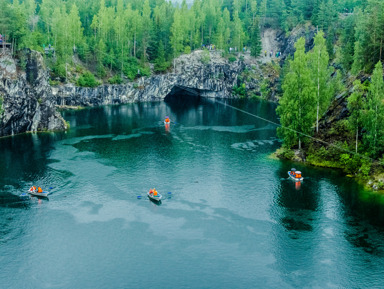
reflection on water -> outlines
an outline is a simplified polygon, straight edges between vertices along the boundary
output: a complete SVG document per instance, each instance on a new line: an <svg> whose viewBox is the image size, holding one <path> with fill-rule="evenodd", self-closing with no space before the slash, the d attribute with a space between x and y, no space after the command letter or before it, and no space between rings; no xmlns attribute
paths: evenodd
<svg viewBox="0 0 384 289"><path fill-rule="evenodd" d="M167 288L307 288L377 288L381 287L384 262L383 196L365 193L354 181L333 170L313 168L272 159L268 156L282 144L277 138L274 126L215 101L208 100L180 106L171 103L145 103L105 107L64 113L64 118L70 122L71 131L64 133L30 134L0 139L0 258L2 288L128 288ZM275 121L275 106L264 102L227 101L232 105ZM53 188L48 200L33 197L23 200L18 196L32 185ZM304 176L303 182L294 182L286 176L291 166L299 166ZM164 196L160 204L147 199L146 191L154 186ZM163 121L169 115L173 123L167 128ZM44 268L44 275L29 269ZM156 268L156 273L148 275L148 268Z"/></svg>

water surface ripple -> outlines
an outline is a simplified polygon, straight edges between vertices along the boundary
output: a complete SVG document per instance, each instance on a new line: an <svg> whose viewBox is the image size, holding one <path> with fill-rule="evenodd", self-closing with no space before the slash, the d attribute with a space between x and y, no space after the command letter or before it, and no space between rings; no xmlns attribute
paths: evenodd
<svg viewBox="0 0 384 289"><path fill-rule="evenodd" d="M72 128L66 133L29 134L0 139L0 288L327 288L383 288L384 258L384 197L364 191L352 180L333 170L313 168L269 158L280 145L274 126L213 101L208 101L186 107L176 108L165 103L145 103L106 107L63 113ZM232 105L276 122L275 106L264 102L232 101ZM20 199L19 195L34 184L47 189L52 187L49 199ZM305 180L297 185L287 178L287 172L293 165L302 170ZM146 191L154 187L165 197L160 205L147 200ZM168 130L162 121L167 114L173 122Z"/></svg>

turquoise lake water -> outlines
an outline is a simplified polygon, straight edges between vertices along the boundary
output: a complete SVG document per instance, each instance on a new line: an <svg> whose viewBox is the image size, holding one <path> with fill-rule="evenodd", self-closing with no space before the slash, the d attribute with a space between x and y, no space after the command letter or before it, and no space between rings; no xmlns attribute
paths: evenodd
<svg viewBox="0 0 384 289"><path fill-rule="evenodd" d="M334 170L315 168L273 159L269 155L282 145L276 136L276 127L213 100L179 106L162 102L111 106L62 113L72 128L66 133L27 134L0 139L0 288L384 288L384 200L380 195L365 192L353 180ZM232 105L276 122L275 105L254 101L230 101ZM33 197L23 200L18 196L34 184L51 192L48 199ZM301 170L305 179L299 185L288 179L287 171L292 167ZM164 199L158 204L147 199L146 192L154 186ZM168 130L163 123L164 116L170 116L172 123Z"/></svg>

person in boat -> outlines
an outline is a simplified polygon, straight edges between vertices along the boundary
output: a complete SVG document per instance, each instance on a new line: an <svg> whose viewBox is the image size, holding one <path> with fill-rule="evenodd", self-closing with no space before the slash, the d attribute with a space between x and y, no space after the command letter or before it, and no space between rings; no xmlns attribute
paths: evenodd
<svg viewBox="0 0 384 289"><path fill-rule="evenodd" d="M33 186L28 190L31 192L32 192L36 191L36 187L34 186Z"/></svg>
<svg viewBox="0 0 384 289"><path fill-rule="evenodd" d="M170 123L170 120L168 116L165 118L165 122L167 123Z"/></svg>
<svg viewBox="0 0 384 289"><path fill-rule="evenodd" d="M156 196L158 195L158 193L154 188L153 195Z"/></svg>
<svg viewBox="0 0 384 289"><path fill-rule="evenodd" d="M38 193L42 193L43 191L41 187L38 187Z"/></svg>
<svg viewBox="0 0 384 289"><path fill-rule="evenodd" d="M150 195L153 194L153 189L150 189L149 192Z"/></svg>

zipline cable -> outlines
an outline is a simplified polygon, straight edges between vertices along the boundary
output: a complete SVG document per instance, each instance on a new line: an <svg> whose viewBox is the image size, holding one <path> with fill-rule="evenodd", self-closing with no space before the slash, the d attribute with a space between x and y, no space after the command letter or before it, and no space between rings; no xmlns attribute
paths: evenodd
<svg viewBox="0 0 384 289"><path fill-rule="evenodd" d="M257 115L231 105L226 103L219 100L215 100L215 102L216 102L223 105L251 116L269 123L287 130L289 130L300 135L311 139L315 141L335 148L353 155L355 155L373 162L378 160L369 157L341 147L335 144L333 144L315 137L309 135L298 131L275 122Z"/></svg>

